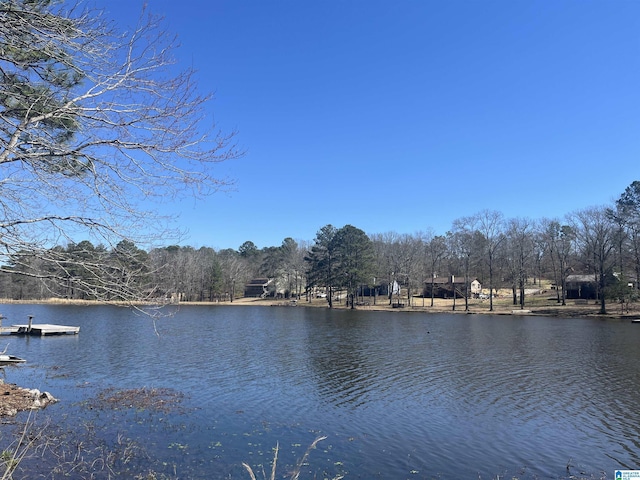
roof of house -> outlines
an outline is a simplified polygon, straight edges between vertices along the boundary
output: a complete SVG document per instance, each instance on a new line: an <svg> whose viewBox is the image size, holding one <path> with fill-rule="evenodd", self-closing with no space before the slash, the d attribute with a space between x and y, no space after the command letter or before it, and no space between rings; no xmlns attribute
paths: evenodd
<svg viewBox="0 0 640 480"><path fill-rule="evenodd" d="M451 284L451 277L435 277L433 280L433 283L431 279L425 281L426 284ZM454 276L454 284L465 284L465 276ZM470 284L478 278L473 277L469 277Z"/></svg>
<svg viewBox="0 0 640 480"><path fill-rule="evenodd" d="M578 275L568 275L566 278L566 282L573 282L577 283L584 282L582 283L595 282L596 280L596 275L594 274L582 274Z"/></svg>
<svg viewBox="0 0 640 480"><path fill-rule="evenodd" d="M267 278L254 278L244 285L248 287L254 286L258 287L259 286L267 286L271 281L271 279Z"/></svg>

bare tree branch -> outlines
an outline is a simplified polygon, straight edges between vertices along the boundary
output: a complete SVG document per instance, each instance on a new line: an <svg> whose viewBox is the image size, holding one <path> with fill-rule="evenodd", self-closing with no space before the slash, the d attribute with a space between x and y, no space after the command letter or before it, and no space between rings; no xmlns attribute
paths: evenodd
<svg viewBox="0 0 640 480"><path fill-rule="evenodd" d="M4 0L0 5L0 264L9 264L19 252L27 252L59 265L64 261L50 256L51 248L62 240L75 241L82 235L114 247L122 240L145 243L179 234L159 212L158 204L185 196L205 196L229 186L232 182L213 174L217 163L242 156L235 143L235 132L223 133L208 118L207 106L213 96L199 93L193 69L178 71L174 57L176 39L163 30L161 19L143 11L138 24L132 32L121 33L98 11L83 8L80 3L46 1ZM105 286L83 285L86 289L95 292ZM130 298L139 298L141 293L130 290Z"/></svg>

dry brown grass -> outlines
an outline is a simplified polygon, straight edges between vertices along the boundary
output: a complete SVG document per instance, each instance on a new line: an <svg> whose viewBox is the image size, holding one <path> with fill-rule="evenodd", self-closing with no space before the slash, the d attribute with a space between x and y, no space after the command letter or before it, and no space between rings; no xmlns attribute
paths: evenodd
<svg viewBox="0 0 640 480"><path fill-rule="evenodd" d="M365 297L365 305L358 305L355 309L367 311L385 311L397 313L410 312L472 314L517 315L523 314L562 317L587 317L596 316L603 318L630 320L640 317L640 305L635 303L622 305L608 302L606 315L599 314L600 306L599 302L592 300L585 303L567 299L564 306L558 303L553 291L529 295L525 296L525 305L522 310L519 305L514 305L510 291L500 291L498 298L493 299L493 311L490 310L490 303L488 299L469 299L467 312L464 299L456 299L455 312L453 308L453 300L436 298L432 307L430 298L413 297L409 304L406 296L399 301L405 304L405 308L392 308L387 297L377 297L375 306L372 299ZM237 298L233 303L227 302L220 303L216 305L229 305L244 306L248 305L267 306L276 305L285 302L282 300L247 298ZM307 300L303 297L296 303L300 307L328 308L327 299L319 298ZM333 308L338 309L348 309L345 300L334 301Z"/></svg>
<svg viewBox="0 0 640 480"><path fill-rule="evenodd" d="M321 441L326 439L328 437L323 436L317 437L307 449L302 457L298 461L294 469L287 477L291 480L299 480L300 473L303 466L306 462L311 451L316 448L317 444ZM263 467L262 471L263 480L275 480L276 475L279 446L277 443L274 452L274 456L272 464L271 472L268 478L267 477ZM251 480L256 480L255 474L251 466L243 462L242 464L249 474ZM337 476L332 479L335 480L339 480L343 478L343 476Z"/></svg>

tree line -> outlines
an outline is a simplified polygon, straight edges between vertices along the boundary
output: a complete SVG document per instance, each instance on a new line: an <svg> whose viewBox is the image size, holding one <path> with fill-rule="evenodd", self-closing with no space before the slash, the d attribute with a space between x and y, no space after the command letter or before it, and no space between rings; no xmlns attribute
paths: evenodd
<svg viewBox="0 0 640 480"><path fill-rule="evenodd" d="M499 289L510 289L514 305L525 306L526 286L538 284L542 277L555 284L558 303L565 304L566 280L570 274L590 274L595 280L601 312L606 312L606 300L627 301L636 300L640 283L640 181L634 181L612 205L581 209L561 218L507 218L499 211L483 210L474 215L456 219L445 234L439 235L430 230L410 234L393 232L369 234L350 224L340 228L329 225L321 227L313 241L297 241L287 236L279 246L259 248L249 239L236 249L215 250L207 247L169 246L145 251L126 240L110 249L84 241L55 247L44 257L25 251L12 255L0 278L0 296L17 299L39 299L51 297L78 299L169 301L232 301L243 294L245 284L254 277L270 278L269 295L291 298L303 298L319 291L326 292L328 304L332 306L335 291L345 291L352 306L365 291L390 293L389 285L400 285L410 302L415 294L421 295L436 276L454 276L465 279L465 309L470 296L468 291L470 280L477 278L490 294ZM420 300L433 306L433 292L430 298ZM489 294L489 309L493 311L493 296Z"/></svg>
<svg viewBox="0 0 640 480"><path fill-rule="evenodd" d="M30 299L54 297L108 301L199 301L234 300L251 277L273 278L268 288L272 295L301 297L322 290L332 305L334 291L346 291L352 306L367 288L375 293L385 285L401 285L409 300L437 275L464 277L466 301L470 277L476 277L492 292L498 288L510 288L514 303L525 304L525 286L545 276L557 285L558 302L563 303L567 275L575 272L594 275L603 313L606 299L635 299L640 277L640 184L634 181L612 205L584 209L557 219L506 218L498 211L485 210L453 221L450 231L438 236L431 230L411 234L385 233L368 235L355 226L322 226L312 242L285 238L281 245L259 248L249 240L235 250L170 246L145 250L139 246L180 236L161 215L162 203L177 198L206 196L231 183L214 175L217 163L244 155L235 142L235 132L221 132L212 123L205 107L212 96L198 91L194 70L175 65L175 38L164 29L162 20L143 9L138 25L127 33L108 20L106 13L90 9L79 0L5 0L0 2L0 131L0 297ZM93 240L71 241L85 236Z"/></svg>

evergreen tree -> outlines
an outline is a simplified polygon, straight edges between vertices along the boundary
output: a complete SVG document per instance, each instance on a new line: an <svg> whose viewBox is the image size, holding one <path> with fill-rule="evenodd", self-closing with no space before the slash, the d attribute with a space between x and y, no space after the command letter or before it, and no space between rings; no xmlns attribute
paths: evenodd
<svg viewBox="0 0 640 480"><path fill-rule="evenodd" d="M369 284L372 279L374 268L373 262L374 256L373 246L371 241L364 231L350 225L346 225L337 231L331 242L335 253L335 279L336 285L347 290L351 308L354 308L354 301L358 288L364 284Z"/></svg>
<svg viewBox="0 0 640 480"><path fill-rule="evenodd" d="M335 270L336 268L335 249L336 245L334 241L337 231L332 225L328 224L320 229L317 233L314 244L305 259L308 265L307 278L309 287L321 286L327 288L327 297L330 309L333 305L333 291L336 274Z"/></svg>
<svg viewBox="0 0 640 480"><path fill-rule="evenodd" d="M33 0L0 0L0 179L0 235L3 247L0 257L0 272L10 259L19 260L18 252L27 252L46 263L59 265L60 277L48 276L62 285L68 284L71 271L87 269L84 265L71 266L71 262L85 261L74 252L55 252L50 248L62 238L72 243L81 234L115 249L122 240L139 244L178 235L153 205L153 200L209 194L227 183L211 175L215 163L240 156L233 143L232 136L204 126L206 104L210 96L197 93L193 70L178 70L173 59L174 43L154 16L143 14L136 30L124 35L100 12L87 9L79 1ZM131 288L144 282L130 282L127 288L120 288L118 296L130 301L143 299L146 292ZM101 256L100 262L91 265L95 278L111 276L110 256ZM114 288L79 282L86 294L110 296ZM132 270L123 277L129 278L141 270ZM15 267L12 271L29 271Z"/></svg>

